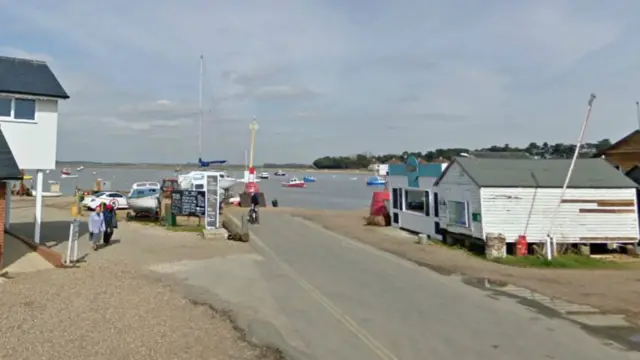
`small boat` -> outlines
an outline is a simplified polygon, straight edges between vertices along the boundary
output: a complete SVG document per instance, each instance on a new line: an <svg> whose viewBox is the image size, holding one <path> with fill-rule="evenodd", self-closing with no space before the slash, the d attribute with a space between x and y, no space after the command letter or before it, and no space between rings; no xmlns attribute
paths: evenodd
<svg viewBox="0 0 640 360"><path fill-rule="evenodd" d="M353 177L351 178L349 179L351 180L358 180L358 177Z"/></svg>
<svg viewBox="0 0 640 360"><path fill-rule="evenodd" d="M315 177L311 176L304 176L303 179L304 182L307 183L312 183L317 181Z"/></svg>
<svg viewBox="0 0 640 360"><path fill-rule="evenodd" d="M62 192L42 192L42 197L51 198L60 197L63 195ZM31 190L33 196L37 196L37 191L35 190Z"/></svg>
<svg viewBox="0 0 640 360"><path fill-rule="evenodd" d="M386 184L386 180L379 176L374 176L367 178L366 182L367 186L383 186Z"/></svg>
<svg viewBox="0 0 640 360"><path fill-rule="evenodd" d="M61 172L61 178L76 178L79 176L77 175L72 175L71 173L71 169L69 168L63 168Z"/></svg>
<svg viewBox="0 0 640 360"><path fill-rule="evenodd" d="M77 168L76 171L80 171L84 170L84 166L81 166Z"/></svg>
<svg viewBox="0 0 640 360"><path fill-rule="evenodd" d="M259 174L259 178L262 179L269 179L270 177L269 173L267 172L263 172Z"/></svg>
<svg viewBox="0 0 640 360"><path fill-rule="evenodd" d="M283 182L282 185L284 187L302 188L306 187L306 183L305 182L300 180L295 177L291 177L288 182Z"/></svg>
<svg viewBox="0 0 640 360"><path fill-rule="evenodd" d="M48 183L51 184L59 184L59 182L54 180L48 180Z"/></svg>
<svg viewBox="0 0 640 360"><path fill-rule="evenodd" d="M279 170L275 172L274 175L277 176L286 176L286 173L281 171L282 170Z"/></svg>
<svg viewBox="0 0 640 360"><path fill-rule="evenodd" d="M127 203L130 209L134 211L137 214L148 214L153 215L157 213L160 207L160 203L161 185L156 182L139 182L133 184L130 192L127 196Z"/></svg>

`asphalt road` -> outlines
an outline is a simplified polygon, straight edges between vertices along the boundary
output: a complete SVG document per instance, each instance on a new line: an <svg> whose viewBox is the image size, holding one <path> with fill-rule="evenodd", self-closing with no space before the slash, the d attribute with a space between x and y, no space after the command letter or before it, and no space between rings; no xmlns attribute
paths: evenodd
<svg viewBox="0 0 640 360"><path fill-rule="evenodd" d="M177 271L192 284L208 288L253 320L244 322L251 336L270 339L271 344L299 350L297 357L322 360L425 359L449 360L550 359L612 360L623 359L640 359L639 353L626 351L586 332L575 324L561 318L547 316L508 297L497 297L493 294L465 284L459 278L444 276L324 230L313 224L283 214L262 212L260 225L252 226L253 242L260 254L249 258L235 259L184 266Z"/></svg>

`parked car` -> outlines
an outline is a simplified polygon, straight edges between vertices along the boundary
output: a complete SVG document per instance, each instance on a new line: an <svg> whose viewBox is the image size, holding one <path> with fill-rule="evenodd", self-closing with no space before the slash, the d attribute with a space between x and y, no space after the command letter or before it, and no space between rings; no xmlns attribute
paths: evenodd
<svg viewBox="0 0 640 360"><path fill-rule="evenodd" d="M122 194L117 192L100 192L93 195L90 195L85 198L82 203L82 206L90 210L94 210L97 206L103 203L108 204L114 205L118 209L127 209L128 205L126 197Z"/></svg>

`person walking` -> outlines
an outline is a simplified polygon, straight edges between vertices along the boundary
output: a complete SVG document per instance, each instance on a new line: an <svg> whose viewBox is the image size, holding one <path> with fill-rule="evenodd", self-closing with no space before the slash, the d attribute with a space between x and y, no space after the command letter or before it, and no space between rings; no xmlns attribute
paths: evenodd
<svg viewBox="0 0 640 360"><path fill-rule="evenodd" d="M92 248L95 252L97 250L101 240L101 235L105 230L105 226L104 217L102 213L102 206L96 206L94 212L90 215L88 220L89 232L89 239L92 244Z"/></svg>
<svg viewBox="0 0 640 360"><path fill-rule="evenodd" d="M107 204L103 213L104 220L105 226L105 231L103 237L103 243L108 246L114 233L114 229L117 228L117 222L116 211L113 205Z"/></svg>

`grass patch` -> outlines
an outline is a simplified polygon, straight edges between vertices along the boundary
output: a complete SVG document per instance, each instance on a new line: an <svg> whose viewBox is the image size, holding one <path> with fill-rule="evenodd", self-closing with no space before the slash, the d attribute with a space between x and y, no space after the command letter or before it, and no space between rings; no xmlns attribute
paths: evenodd
<svg viewBox="0 0 640 360"><path fill-rule="evenodd" d="M497 263L510 266L532 268L549 268L572 269L619 269L628 267L629 264L603 260L581 255L573 254L568 254L566 255L560 255L550 260L544 258L539 256L528 256L520 257L508 256L504 258L493 260Z"/></svg>

